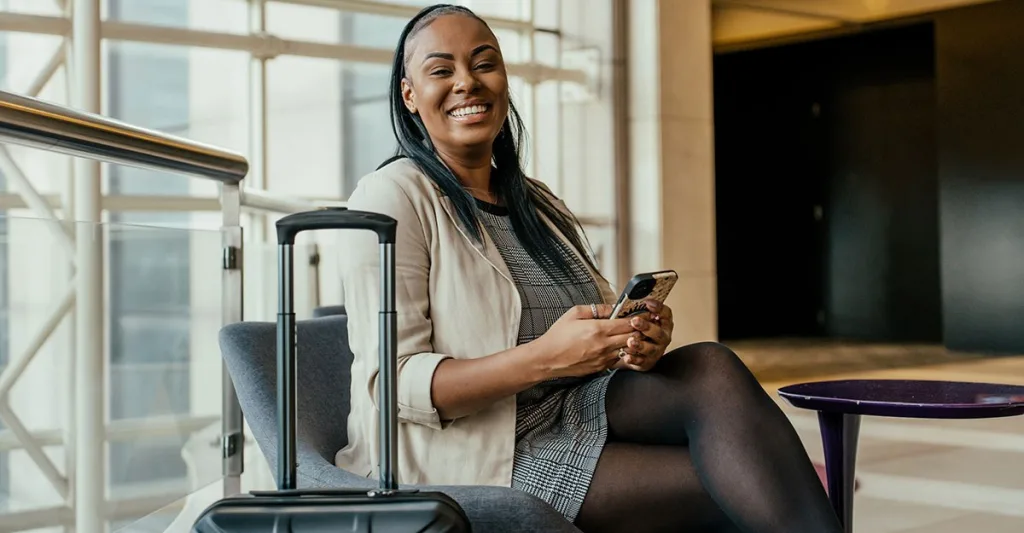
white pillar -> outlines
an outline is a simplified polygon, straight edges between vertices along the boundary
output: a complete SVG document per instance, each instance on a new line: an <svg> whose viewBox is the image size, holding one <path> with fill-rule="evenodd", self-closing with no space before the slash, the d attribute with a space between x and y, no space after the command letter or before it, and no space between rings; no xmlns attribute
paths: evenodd
<svg viewBox="0 0 1024 533"><path fill-rule="evenodd" d="M106 492L105 415L105 356L103 231L101 227L101 165L95 161L77 158L75 162L74 212L79 224L76 234L77 294L75 313L76 321L76 374L75 395L76 399L75 488L75 530L79 533L101 533L105 531L104 507ZM72 32L74 87L72 106L84 111L97 113L101 112L100 0L74 0Z"/></svg>
<svg viewBox="0 0 1024 533"><path fill-rule="evenodd" d="M630 234L632 268L633 272L664 268L676 269L681 278L668 300L675 313L675 345L717 339L717 277L715 235L715 201L714 197L711 9L710 0L637 0L629 3L629 44Z"/></svg>

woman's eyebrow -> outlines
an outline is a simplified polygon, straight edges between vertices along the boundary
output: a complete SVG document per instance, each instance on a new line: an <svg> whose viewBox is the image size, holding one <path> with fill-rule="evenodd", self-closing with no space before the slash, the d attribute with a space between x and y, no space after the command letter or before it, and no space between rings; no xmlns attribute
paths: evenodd
<svg viewBox="0 0 1024 533"><path fill-rule="evenodd" d="M446 52L431 52L425 55L423 62L425 62L430 59L436 58L454 61L454 55ZM487 50L491 50L497 52L497 50L493 45L487 44L483 44L473 49L471 56L475 56Z"/></svg>

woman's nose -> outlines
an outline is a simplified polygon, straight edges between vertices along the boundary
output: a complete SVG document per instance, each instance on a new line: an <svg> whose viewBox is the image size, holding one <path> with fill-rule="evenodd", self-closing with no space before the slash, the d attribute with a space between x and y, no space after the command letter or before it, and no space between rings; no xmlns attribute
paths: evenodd
<svg viewBox="0 0 1024 533"><path fill-rule="evenodd" d="M460 69L456 74L455 92L474 92L479 86L479 81L471 70L466 70Z"/></svg>

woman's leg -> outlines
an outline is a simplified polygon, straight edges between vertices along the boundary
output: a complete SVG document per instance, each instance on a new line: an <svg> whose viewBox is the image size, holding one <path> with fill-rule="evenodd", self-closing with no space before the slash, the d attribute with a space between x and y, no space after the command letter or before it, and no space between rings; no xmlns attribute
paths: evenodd
<svg viewBox="0 0 1024 533"><path fill-rule="evenodd" d="M685 446L636 444L623 442L609 442L602 452L592 481L575 524L587 533L678 533L734 533L738 531L704 489Z"/></svg>
<svg viewBox="0 0 1024 533"><path fill-rule="evenodd" d="M642 445L685 445L701 486L733 522L748 533L787 533L796 532L841 533L841 527L798 436L786 417L735 354L718 343L701 343L680 348L665 355L651 372L617 372L610 382L606 400L611 443L624 442ZM609 483L632 483L626 477ZM595 491L606 490L592 483ZM628 493L620 493L622 498L629 498Z"/></svg>

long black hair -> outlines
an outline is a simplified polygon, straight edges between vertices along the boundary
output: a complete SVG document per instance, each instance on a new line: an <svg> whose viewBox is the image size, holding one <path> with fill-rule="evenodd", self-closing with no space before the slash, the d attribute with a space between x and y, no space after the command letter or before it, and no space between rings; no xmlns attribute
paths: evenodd
<svg viewBox="0 0 1024 533"><path fill-rule="evenodd" d="M496 195L506 205L513 230L526 251L552 278L558 273L573 277L567 259L561 252L561 243L557 236L538 214L546 216L580 253L589 266L596 269L583 241L577 219L557 209L540 185L529 180L522 169L520 146L524 145L525 127L510 97L508 116L493 143L492 152L493 163L492 182ZM402 82L406 75L406 42L433 20L443 15L456 14L470 17L488 25L468 8L447 4L437 4L423 9L407 23L401 34L394 56L390 85L390 110L392 126L398 145L396 156L388 161L403 157L411 159L439 188L442 194L450 199L461 224L479 244L482 240L475 198L467 191L454 173L438 158L429 135L420 117L408 111L404 104Z"/></svg>

